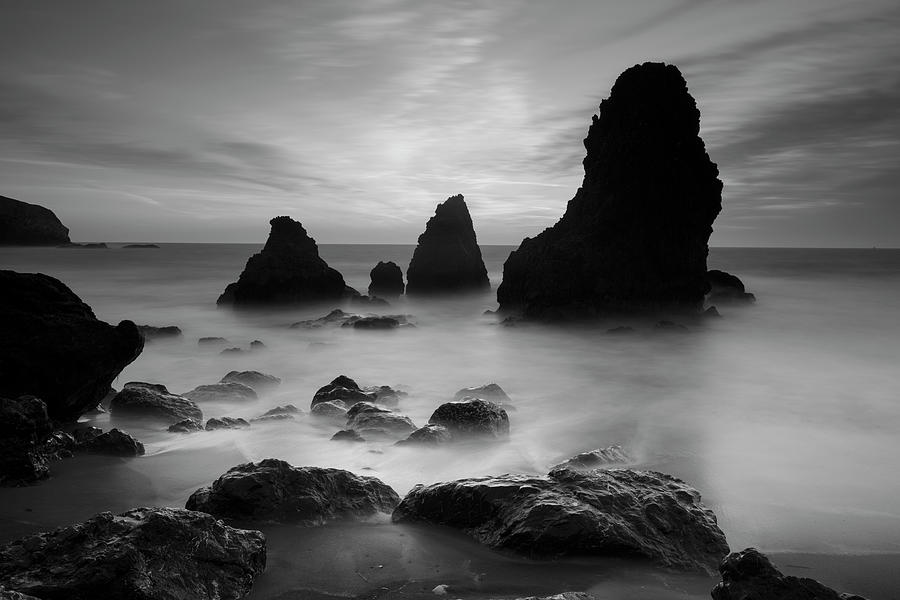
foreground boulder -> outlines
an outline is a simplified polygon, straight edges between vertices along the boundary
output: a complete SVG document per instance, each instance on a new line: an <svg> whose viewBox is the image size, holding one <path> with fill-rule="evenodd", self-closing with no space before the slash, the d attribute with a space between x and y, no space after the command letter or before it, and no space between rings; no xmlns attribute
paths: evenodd
<svg viewBox="0 0 900 600"><path fill-rule="evenodd" d="M46 406L40 399L28 396L16 399L0 398L0 486L32 484L49 476L48 458L45 444L53 429L53 425L48 416Z"/></svg>
<svg viewBox="0 0 900 600"><path fill-rule="evenodd" d="M42 206L28 203L6 197L0 195L0 245L14 245L33 246L66 244L70 242L69 231L52 211Z"/></svg>
<svg viewBox="0 0 900 600"><path fill-rule="evenodd" d="M471 217L462 195L456 195L437 205L434 216L427 222L425 231L419 236L417 245L407 271L406 295L486 290L491 286L476 237Z"/></svg>
<svg viewBox="0 0 900 600"><path fill-rule="evenodd" d="M377 265L370 271L370 284L368 288L368 292L370 296L390 298L398 297L404 293L405 287L402 270L397 264L391 261L387 262L379 261Z"/></svg>
<svg viewBox="0 0 900 600"><path fill-rule="evenodd" d="M17 540L0 548L0 584L8 589L43 598L102 598L112 600L141 600L180 599L237 600L248 594L255 580L266 568L266 540L261 532L228 527L208 514L173 508L137 508L121 514L102 513L85 522Z"/></svg>
<svg viewBox="0 0 900 600"><path fill-rule="evenodd" d="M527 556L600 555L648 559L662 566L714 574L721 557L728 553L728 547L712 511L702 505L697 491L676 478L656 472L621 469L583 473L568 469L553 470L545 477L506 475L468 479L413 488L393 513L394 522L422 521L458 528L487 546L511 550Z"/></svg>
<svg viewBox="0 0 900 600"><path fill-rule="evenodd" d="M51 419L62 422L75 421L85 412L97 406L123 368L134 360L143 351L143 339L133 321L122 321L115 327L97 319L89 306L57 279L41 274L26 274L2 270L0 274L0 362L0 396L15 398L25 395L32 395L43 399Z"/></svg>
<svg viewBox="0 0 900 600"><path fill-rule="evenodd" d="M241 383L231 382L222 383L203 385L199 386L190 391L185 393L184 397L196 402L218 401L221 402L248 402L257 400L258 397L254 389Z"/></svg>
<svg viewBox="0 0 900 600"><path fill-rule="evenodd" d="M159 420L171 424L187 419L195 421L202 421L202 412L195 402L187 398L169 393L165 385L140 382L128 382L123 388L111 401L109 410L113 418L130 418Z"/></svg>
<svg viewBox="0 0 900 600"><path fill-rule="evenodd" d="M368 517L380 512L389 513L399 504L399 498L395 491L376 478L359 476L344 470L313 467L295 467L284 461L273 459L266 459L257 463L245 463L232 468L207 487L202 488L190 496L186 505L188 509L206 512L221 518L298 523L310 526L341 518Z"/></svg>
<svg viewBox="0 0 900 600"><path fill-rule="evenodd" d="M738 277L724 271L712 269L707 272L707 281L709 285L709 293L707 297L708 302L716 304L741 303L751 303L755 301L755 295L751 293L746 292L744 284Z"/></svg>
<svg viewBox="0 0 900 600"><path fill-rule="evenodd" d="M237 383L242 384L251 388L258 393L262 393L278 387L281 383L281 379L272 375L255 371L231 371L220 379L220 383Z"/></svg>
<svg viewBox="0 0 900 600"><path fill-rule="evenodd" d="M839 593L812 579L785 576L773 566L769 559L754 548L749 548L742 551L732 553L723 559L719 567L723 582L716 585L711 593L713 600L865 600L859 596Z"/></svg>
<svg viewBox="0 0 900 600"><path fill-rule="evenodd" d="M218 305L248 306L261 305L294 305L339 300L358 295L356 291L346 285L341 274L329 266L319 255L317 245L300 223L286 216L281 216L270 220L271 231L263 250L249 259L237 282L229 284L217 301Z"/></svg>
<svg viewBox="0 0 900 600"><path fill-rule="evenodd" d="M507 259L497 297L501 311L515 311L534 318L582 318L628 312L651 312L659 310L699 311L707 290L706 261L713 221L721 209L722 183L699 135L700 113L679 70L673 65L646 63L629 68L617 78L609 97L602 102L585 139L584 181L558 222L535 237L526 239Z"/></svg>
<svg viewBox="0 0 900 600"><path fill-rule="evenodd" d="M445 403L434 411L429 420L430 424L444 426L455 440L470 438L493 439L501 440L509 437L509 423L508 416L505 410L492 402L476 398L464 398L463 400Z"/></svg>

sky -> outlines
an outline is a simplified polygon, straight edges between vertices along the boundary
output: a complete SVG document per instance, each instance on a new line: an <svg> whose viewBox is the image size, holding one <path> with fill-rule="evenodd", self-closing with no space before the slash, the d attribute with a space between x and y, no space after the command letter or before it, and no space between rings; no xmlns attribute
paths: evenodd
<svg viewBox="0 0 900 600"><path fill-rule="evenodd" d="M319 243L414 243L438 201L464 193L481 244L515 244L555 223L582 181L583 139L599 104L623 69L644 61L662 61L679 66L701 111L701 134L725 184L722 209L709 244L717 246L900 246L900 7L895 0L695 0L606 2L598 0L487 0L483 1L341 0L303 1L241 0L0 0L0 194L50 207L69 228L74 241L264 242L270 217L285 214L299 220Z"/></svg>

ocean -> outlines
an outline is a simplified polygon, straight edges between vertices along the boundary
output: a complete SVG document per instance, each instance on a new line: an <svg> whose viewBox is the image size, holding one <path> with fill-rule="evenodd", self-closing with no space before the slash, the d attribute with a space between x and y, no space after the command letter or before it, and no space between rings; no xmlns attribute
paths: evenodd
<svg viewBox="0 0 900 600"><path fill-rule="evenodd" d="M33 487L0 490L0 541L82 520L104 510L119 512L140 505L182 506L191 493L239 463L274 456L298 465L338 467L380 478L402 495L415 484L506 472L544 474L552 465L580 452L619 443L636 458L636 467L663 471L693 484L714 511L733 551L754 545L770 555L783 571L873 598L900 598L900 368L900 250L711 248L708 265L739 275L758 300L751 306L719 306L723 317L682 332L658 332L646 324L630 335L608 335L608 326L502 326L484 311L496 308L495 293L510 246L482 246L493 289L490 293L442 300L401 299L380 312L412 315L417 327L386 331L290 329L291 322L325 315L333 306L281 311L238 312L216 308L215 300L260 244L162 244L160 249L127 249L112 243L110 249L0 248L0 268L45 273L61 279L106 321L181 327L183 338L150 342L114 385L136 380L161 383L177 394L218 380L230 370L259 370L283 378L282 386L253 405L202 404L204 415L253 417L276 405L291 403L307 411L315 390L342 373L365 385L391 385L409 392L398 408L419 426L460 388L496 381L512 398L508 444L428 450L329 442L337 427L307 418L244 430L178 435L148 427L129 430L146 445L147 455L137 459L79 457L52 464L53 478ZM450 584L475 596L535 595L582 588L608 598L706 598L715 580L607 560L530 561L485 549L453 532L376 521L308 529L268 525L269 566L250 598L308 598L349 596L387 588L379 597L427 595L436 584ZM395 260L405 271L414 247L381 245L320 245L320 254L364 294L370 269L380 260ZM248 352L226 356L196 340L217 335ZM109 414L92 419L102 428L111 427ZM252 340L263 340L265 349L248 351Z"/></svg>

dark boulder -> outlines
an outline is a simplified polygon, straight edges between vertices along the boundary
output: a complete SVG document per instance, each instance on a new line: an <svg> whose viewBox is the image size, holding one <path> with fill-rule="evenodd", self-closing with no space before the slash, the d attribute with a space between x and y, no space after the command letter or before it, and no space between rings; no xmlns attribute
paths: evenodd
<svg viewBox="0 0 900 600"><path fill-rule="evenodd" d="M495 403L476 398L464 398L463 400L445 403L436 409L429 419L429 423L446 427L450 432L454 439L476 438L506 440L509 434L509 422L507 412Z"/></svg>
<svg viewBox="0 0 900 600"><path fill-rule="evenodd" d="M263 413L262 417L269 416L290 415L294 415L299 414L303 411L291 404L281 406L277 406Z"/></svg>
<svg viewBox="0 0 900 600"><path fill-rule="evenodd" d="M250 419L250 423L273 423L278 422L291 421L295 420L294 415L290 414L269 414L265 415L259 416Z"/></svg>
<svg viewBox="0 0 900 600"><path fill-rule="evenodd" d="M418 243L407 271L406 295L487 290L490 284L469 212L462 195L456 195L437 205L434 216L427 222L425 231L418 237Z"/></svg>
<svg viewBox="0 0 900 600"><path fill-rule="evenodd" d="M34 596L23 594L12 590L8 590L2 586L0 586L0 600L41 600Z"/></svg>
<svg viewBox="0 0 900 600"><path fill-rule="evenodd" d="M183 394L184 397L195 402L206 402L210 401L229 402L248 402L257 400L258 397L254 389L241 383L233 382L211 384L198 386L192 390Z"/></svg>
<svg viewBox="0 0 900 600"><path fill-rule="evenodd" d="M347 406L340 400L333 400L331 401L319 402L311 406L310 414L315 417L343 420L346 416L347 412Z"/></svg>
<svg viewBox="0 0 900 600"><path fill-rule="evenodd" d="M157 244L151 243L137 243L135 244L127 244L122 247L126 249L157 249L161 247Z"/></svg>
<svg viewBox="0 0 900 600"><path fill-rule="evenodd" d="M394 389L389 386L383 385L381 386L369 386L361 389L366 393L373 397L375 403L391 406L396 406L400 400L408 395L406 392Z"/></svg>
<svg viewBox="0 0 900 600"><path fill-rule="evenodd" d="M249 427L250 425L244 418L235 418L225 416L227 417L212 418L208 419L205 426L205 431L211 431L223 429L243 429Z"/></svg>
<svg viewBox="0 0 900 600"><path fill-rule="evenodd" d="M220 337L202 337L198 339L198 345L203 346L211 346L224 345L229 343L227 339Z"/></svg>
<svg viewBox="0 0 900 600"><path fill-rule="evenodd" d="M0 245L12 245L33 246L66 244L70 242L68 229L60 221L52 211L42 206L28 203L6 197L0 195Z"/></svg>
<svg viewBox="0 0 900 600"><path fill-rule="evenodd" d="M202 424L196 420L188 418L179 421L171 425L167 429L168 432L177 433L191 433L204 430Z"/></svg>
<svg viewBox="0 0 900 600"><path fill-rule="evenodd" d="M281 384L281 379L272 375L267 374L256 371L231 371L220 379L220 383L235 383L242 384L253 389L258 393L266 392L277 387Z"/></svg>
<svg viewBox="0 0 900 600"><path fill-rule="evenodd" d="M8 589L43 598L130 600L191 599L220 600L238 600L248 594L255 580L266 568L266 540L261 532L231 528L208 514L173 508L137 508L121 514L102 513L85 522L16 540L0 548L0 584Z"/></svg>
<svg viewBox="0 0 900 600"><path fill-rule="evenodd" d="M708 302L716 304L743 303L750 303L755 302L755 295L751 293L746 292L744 283L736 276L720 270L713 269L707 272L707 281L709 285L709 293L707 297Z"/></svg>
<svg viewBox="0 0 900 600"><path fill-rule="evenodd" d="M405 416L367 402L360 402L351 407L347 413L346 429L354 430L366 440L395 440L404 438L417 429L413 422Z"/></svg>
<svg viewBox="0 0 900 600"><path fill-rule="evenodd" d="M358 402L371 401L375 401L375 395L362 391L357 383L348 377L340 375L326 385L317 390L311 403L311 408L319 403L339 400L349 407Z"/></svg>
<svg viewBox="0 0 900 600"><path fill-rule="evenodd" d="M333 435L329 440L334 441L365 442L365 440L359 433L353 430L340 430Z"/></svg>
<svg viewBox="0 0 900 600"><path fill-rule="evenodd" d="M137 327L143 336L145 341L149 341L168 338L177 338L182 336L182 332L180 328L176 326L162 326L160 327L148 325L137 325Z"/></svg>
<svg viewBox="0 0 900 600"><path fill-rule="evenodd" d="M266 348L267 347L265 343L260 340L255 340L251 341L250 346L251 350L262 350Z"/></svg>
<svg viewBox="0 0 900 600"><path fill-rule="evenodd" d="M553 467L553 469L568 468L576 470L590 470L607 467L611 465L618 465L627 464L633 462L632 458L620 445L615 445L604 448L601 448L578 454L567 460Z"/></svg>
<svg viewBox="0 0 900 600"><path fill-rule="evenodd" d="M355 329L374 330L381 330L394 329L400 326L400 321L390 316L366 316L343 324L342 327L351 327Z"/></svg>
<svg viewBox="0 0 900 600"><path fill-rule="evenodd" d="M410 434L405 440L398 441L395 445L440 446L452 442L453 438L452 434L448 428L442 425L429 424L418 429Z"/></svg>
<svg viewBox="0 0 900 600"><path fill-rule="evenodd" d="M48 416L45 403L40 399L30 396L24 396L17 399L0 398L0 485L8 486L32 484L48 477L50 473L48 464L49 460L44 446L53 429L53 425Z"/></svg>
<svg viewBox="0 0 900 600"><path fill-rule="evenodd" d="M456 392L454 396L454 400L461 400L466 397L478 398L490 401L500 405L510 403L511 400L504 390L496 383L490 383L475 387L464 388Z"/></svg>
<svg viewBox="0 0 900 600"><path fill-rule="evenodd" d="M370 271L370 284L367 291L370 295L389 298L397 297L403 294L405 289L402 270L397 264L391 261L387 262L379 261L377 265Z"/></svg>
<svg viewBox="0 0 900 600"><path fill-rule="evenodd" d="M61 248L84 249L109 249L108 245L104 242L98 242L78 243L71 242L67 243L61 244L55 247Z"/></svg>
<svg viewBox="0 0 900 600"><path fill-rule="evenodd" d="M865 600L859 596L839 593L812 579L784 575L774 567L767 557L754 548L749 548L742 551L731 553L723 559L719 567L723 582L716 585L710 595L715 600Z"/></svg>
<svg viewBox="0 0 900 600"><path fill-rule="evenodd" d="M294 329L300 328L309 329L319 328L332 325L341 325L354 315L339 309L334 309L326 315L322 317L292 323L290 327Z"/></svg>
<svg viewBox="0 0 900 600"><path fill-rule="evenodd" d="M497 297L501 311L518 311L531 318L581 318L623 313L666 311L670 310L695 312L701 308L707 288L706 261L713 221L721 209L722 183L699 135L700 113L679 70L673 65L646 63L629 68L617 78L609 97L602 102L585 139L584 181L558 222L535 237L526 239L507 259Z"/></svg>
<svg viewBox="0 0 900 600"><path fill-rule="evenodd" d="M231 518L245 520L287 522L309 525L318 525L337 519L370 516L380 512L389 513L399 504L399 498L395 491L376 478L359 476L344 470L313 467L295 467L284 461L273 459L266 459L257 463L247 463L233 467L207 487L202 488L191 495L187 502L187 509L207 512L220 518Z"/></svg>
<svg viewBox="0 0 900 600"><path fill-rule="evenodd" d="M115 327L97 319L90 307L61 282L44 274L26 274L2 270L0 276L0 327L0 395L12 398L31 394L44 400L50 419L63 422L74 421L85 412L97 406L107 393L112 382L143 350L143 339L133 321L122 321Z"/></svg>
<svg viewBox="0 0 900 600"><path fill-rule="evenodd" d="M597 555L648 559L662 566L714 574L721 557L729 552L725 537L717 525L715 515L700 503L700 494L682 481L661 473L623 469L601 470L582 473L569 469L552 470L547 477L505 475L467 479L413 488L393 513L394 522L428 522L460 529L483 544L535 557Z"/></svg>
<svg viewBox="0 0 900 600"><path fill-rule="evenodd" d="M317 245L300 223L286 216L281 216L270 220L271 231L263 250L249 259L237 282L228 285L217 301L219 305L247 306L262 305L291 305L340 300L359 294L346 285L341 274L329 266L319 255Z"/></svg>
<svg viewBox="0 0 900 600"><path fill-rule="evenodd" d="M140 382L128 382L123 388L112 400L110 404L110 413L113 418L127 418L150 419L173 423L186 419L197 421L202 421L202 412L195 402L187 398L169 393L165 386L161 384L151 384Z"/></svg>
<svg viewBox="0 0 900 600"><path fill-rule="evenodd" d="M115 428L108 431L93 435L78 444L77 449L90 453L126 457L132 457L144 455L145 451L144 445L130 435Z"/></svg>

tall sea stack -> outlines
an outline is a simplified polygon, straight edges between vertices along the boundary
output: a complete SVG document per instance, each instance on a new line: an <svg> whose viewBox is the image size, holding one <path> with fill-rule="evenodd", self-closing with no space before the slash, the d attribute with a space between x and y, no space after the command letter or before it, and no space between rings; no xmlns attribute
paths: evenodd
<svg viewBox="0 0 900 600"><path fill-rule="evenodd" d="M584 180L560 221L534 238L526 238L505 262L503 280L497 294L501 311L517 311L534 318L581 318L611 314L700 309L707 289L706 260L713 221L721 209L722 183L699 135L700 113L678 68L661 63L646 63L628 69L617 78L609 97L602 102L585 139Z"/></svg>
<svg viewBox="0 0 900 600"><path fill-rule="evenodd" d="M332 268L319 256L317 245L300 223L286 216L280 216L270 220L271 229L268 239L262 251L249 259L237 282L229 284L218 299L217 304L238 306L291 305L341 300L351 296L359 296L358 292L345 284L343 277L338 271Z"/></svg>
<svg viewBox="0 0 900 600"><path fill-rule="evenodd" d="M427 222L425 231L418 237L418 243L407 271L406 295L416 295L483 290L491 287L476 238L472 220L462 195L456 195L437 205L434 216Z"/></svg>
<svg viewBox="0 0 900 600"><path fill-rule="evenodd" d="M68 230L52 211L42 206L31 204L0 195L0 245L29 245L33 246L66 244L70 242Z"/></svg>

